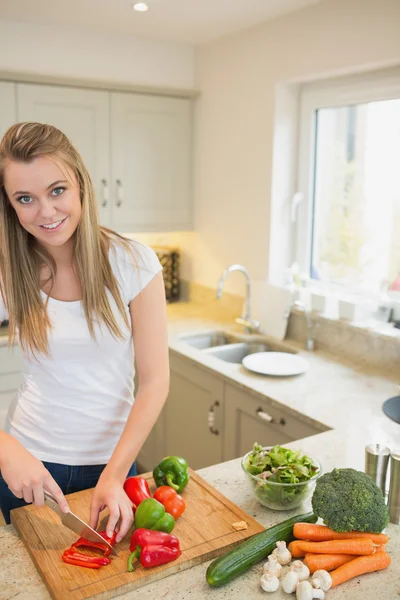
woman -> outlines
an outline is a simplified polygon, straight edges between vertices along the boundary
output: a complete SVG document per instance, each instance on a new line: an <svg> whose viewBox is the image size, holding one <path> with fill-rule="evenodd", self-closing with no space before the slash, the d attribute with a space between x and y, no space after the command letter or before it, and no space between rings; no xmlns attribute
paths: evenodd
<svg viewBox="0 0 400 600"><path fill-rule="evenodd" d="M62 510L69 510L64 494L94 487L91 506L90 525L96 528L100 511L108 507L107 534L117 533L117 542L125 536L133 522L131 504L123 489L125 478L135 473L135 459L161 411L168 393L169 375L165 295L160 262L149 247L126 239L99 225L94 190L88 173L79 154L64 134L52 126L35 123L18 123L7 130L0 144L0 322L8 318L11 343L17 334L24 355L22 384L8 414L6 431L0 431L0 508L8 524L11 509L30 503L44 504L44 488L55 496ZM136 363L139 385L133 399L134 359Z"/></svg>

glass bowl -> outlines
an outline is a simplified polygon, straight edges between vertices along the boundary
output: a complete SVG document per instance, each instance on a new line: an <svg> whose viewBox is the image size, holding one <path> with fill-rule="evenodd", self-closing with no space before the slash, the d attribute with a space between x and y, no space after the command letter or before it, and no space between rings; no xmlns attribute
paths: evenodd
<svg viewBox="0 0 400 600"><path fill-rule="evenodd" d="M298 507L310 498L314 490L317 479L322 475L322 468L320 462L308 455L307 455L319 469L317 473L310 479L304 482L294 484L273 482L267 480L259 476L250 474L245 467L246 458L253 452L250 451L244 455L241 461L241 465L244 472L255 497L262 505L274 510L290 510ZM265 451L271 448L264 447Z"/></svg>

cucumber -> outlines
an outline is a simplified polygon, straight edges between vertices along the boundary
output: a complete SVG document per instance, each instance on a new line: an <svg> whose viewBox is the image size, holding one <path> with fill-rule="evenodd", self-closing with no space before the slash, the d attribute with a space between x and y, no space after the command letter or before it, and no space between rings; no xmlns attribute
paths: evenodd
<svg viewBox="0 0 400 600"><path fill-rule="evenodd" d="M224 555L214 560L209 566L206 573L206 579L209 585L213 587L219 587L229 582L272 553L276 546L276 541L285 541L288 543L294 539L293 532L293 527L295 523L302 522L315 523L318 518L314 513L311 512L290 518L264 531L254 535L241 543Z"/></svg>

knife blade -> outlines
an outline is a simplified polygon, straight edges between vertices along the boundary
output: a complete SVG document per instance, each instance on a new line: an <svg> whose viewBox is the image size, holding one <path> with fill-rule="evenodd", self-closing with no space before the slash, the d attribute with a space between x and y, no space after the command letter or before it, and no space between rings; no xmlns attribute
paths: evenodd
<svg viewBox="0 0 400 600"><path fill-rule="evenodd" d="M112 554L118 556L118 553L112 545L108 542L96 531L71 511L64 513L60 508L55 498L48 492L44 490L44 501L46 505L59 515L64 526L65 526L77 534L81 537L93 542L101 543L110 549Z"/></svg>

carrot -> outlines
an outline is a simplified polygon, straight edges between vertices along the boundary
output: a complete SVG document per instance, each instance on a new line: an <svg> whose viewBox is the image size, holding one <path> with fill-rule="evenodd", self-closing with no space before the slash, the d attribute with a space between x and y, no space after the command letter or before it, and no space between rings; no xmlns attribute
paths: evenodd
<svg viewBox="0 0 400 600"><path fill-rule="evenodd" d="M331 571L348 562L354 559L354 555L342 554L315 554L307 553L304 559L304 563L309 569L312 575L316 571L320 569L328 571Z"/></svg>
<svg viewBox="0 0 400 600"><path fill-rule="evenodd" d="M384 544L377 546L375 550L375 553L382 552L386 552L386 545Z"/></svg>
<svg viewBox="0 0 400 600"><path fill-rule="evenodd" d="M370 572L381 570L387 568L391 562L390 556L385 552L378 552L370 556L361 556L356 558L336 569L330 573L332 580L332 587L340 584L360 575Z"/></svg>
<svg viewBox="0 0 400 600"><path fill-rule="evenodd" d="M388 542L388 536L382 533L378 534L369 532L352 531L348 532L336 532L324 525L305 523L295 523L293 530L293 534L295 538L304 540L315 541L326 541L338 539L370 538L376 544L384 544Z"/></svg>
<svg viewBox="0 0 400 600"><path fill-rule="evenodd" d="M371 539L367 538L363 539L331 540L331 541L316 542L298 541L298 548L306 553L331 554L341 554L364 555L368 555L374 553L374 545Z"/></svg>
<svg viewBox="0 0 400 600"><path fill-rule="evenodd" d="M292 557L297 558L304 557L306 553L305 551L299 549L299 544L303 542L299 540L293 540L288 546L288 548L292 556Z"/></svg>

